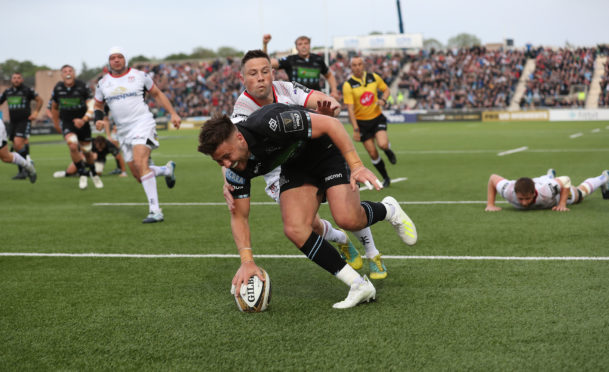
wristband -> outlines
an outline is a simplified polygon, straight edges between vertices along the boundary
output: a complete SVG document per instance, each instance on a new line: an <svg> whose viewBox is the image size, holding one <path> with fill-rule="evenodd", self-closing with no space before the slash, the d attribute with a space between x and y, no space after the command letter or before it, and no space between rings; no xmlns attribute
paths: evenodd
<svg viewBox="0 0 609 372"><path fill-rule="evenodd" d="M98 120L103 120L104 116L104 112L101 110L95 110L94 113L94 118L95 122L100 121Z"/></svg>

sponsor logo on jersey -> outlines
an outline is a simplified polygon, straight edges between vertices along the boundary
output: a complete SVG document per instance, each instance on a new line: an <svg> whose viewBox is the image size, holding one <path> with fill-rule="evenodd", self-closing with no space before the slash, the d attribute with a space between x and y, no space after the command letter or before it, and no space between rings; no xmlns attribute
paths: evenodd
<svg viewBox="0 0 609 372"><path fill-rule="evenodd" d="M238 175L231 170L230 169L226 169L225 176L225 178L233 184L244 185L246 181L245 180L244 178Z"/></svg>
<svg viewBox="0 0 609 372"><path fill-rule="evenodd" d="M277 121L273 118L271 118L268 123L269 124L269 128L275 132L277 131Z"/></svg>
<svg viewBox="0 0 609 372"><path fill-rule="evenodd" d="M344 176L340 173L336 173L338 174L333 174L328 176L324 178L325 183L326 182L330 181L334 179L342 178Z"/></svg>
<svg viewBox="0 0 609 372"><path fill-rule="evenodd" d="M296 82L292 82L293 88L294 95L295 93L296 95L298 90L302 90L304 93L308 93L312 90L310 88L306 87L301 84Z"/></svg>
<svg viewBox="0 0 609 372"><path fill-rule="evenodd" d="M365 91L360 98L360 104L364 106L369 106L373 103L374 99L374 94L371 92Z"/></svg>
<svg viewBox="0 0 609 372"><path fill-rule="evenodd" d="M135 76L128 76L128 82L131 83L135 82Z"/></svg>
<svg viewBox="0 0 609 372"><path fill-rule="evenodd" d="M280 118L282 122L285 133L301 131L305 130L304 129L304 122L300 112L296 111L288 111L280 113Z"/></svg>

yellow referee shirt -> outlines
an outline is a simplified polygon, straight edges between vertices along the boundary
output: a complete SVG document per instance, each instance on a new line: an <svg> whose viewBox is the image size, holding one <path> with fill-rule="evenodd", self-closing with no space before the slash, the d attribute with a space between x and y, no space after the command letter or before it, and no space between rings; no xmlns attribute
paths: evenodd
<svg viewBox="0 0 609 372"><path fill-rule="evenodd" d="M345 104L353 104L355 116L357 120L370 120L375 118L382 114L381 108L377 103L377 95L379 90L385 92L388 88L380 76L374 73L370 74L365 71L361 80L352 75L343 85L343 96Z"/></svg>

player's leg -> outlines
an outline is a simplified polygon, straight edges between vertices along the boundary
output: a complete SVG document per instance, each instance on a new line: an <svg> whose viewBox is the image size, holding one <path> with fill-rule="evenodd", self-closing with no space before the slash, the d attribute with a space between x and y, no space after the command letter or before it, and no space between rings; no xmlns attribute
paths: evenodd
<svg viewBox="0 0 609 372"><path fill-rule="evenodd" d="M334 305L335 308L347 308L355 306L360 303L375 298L376 292L373 285L365 278L361 276L350 266L345 262L331 244L313 231L311 227L319 205L319 200L317 194L317 186L305 185L282 191L280 199L280 203L285 234L308 258L349 286L350 290L347 299Z"/></svg>
<svg viewBox="0 0 609 372"><path fill-rule="evenodd" d="M397 159L394 152L392 151L387 132L385 129L379 129L375 134L376 144L377 142L378 147L384 151L387 157L391 164L397 164ZM385 126L386 128L386 123Z"/></svg>
<svg viewBox="0 0 609 372"><path fill-rule="evenodd" d="M8 143L0 138L0 160L6 163L11 163L21 167L26 177L28 177L33 184L36 181L37 177L36 171L32 162L28 160L23 157L17 152L9 152L7 144Z"/></svg>
<svg viewBox="0 0 609 372"><path fill-rule="evenodd" d="M383 179L383 187L388 187L390 184L390 178L386 169L385 163L384 162L378 151L373 137L363 140L363 144L370 157L371 161L373 165L377 170Z"/></svg>
<svg viewBox="0 0 609 372"><path fill-rule="evenodd" d="M361 256L359 252L352 243L344 230L340 229L335 229L329 221L322 219L317 213L312 226L314 232L316 233L326 240L332 242L336 243L339 250L339 253L346 262L356 270L361 268L363 264Z"/></svg>
<svg viewBox="0 0 609 372"><path fill-rule="evenodd" d="M92 144L91 139L89 134L88 138L79 142L81 148L83 152L88 170L88 174L92 179L95 187L99 189L99 188L103 188L103 183L97 172L95 162L96 157L92 150ZM89 132L90 134L90 127Z"/></svg>
<svg viewBox="0 0 609 372"><path fill-rule="evenodd" d="M609 172L606 170L601 173L601 176L593 177L589 178L583 181L577 188L582 193L582 199L585 198L594 192L597 188L601 188L603 199L609 199Z"/></svg>
<svg viewBox="0 0 609 372"><path fill-rule="evenodd" d="M11 125L11 140L13 144L13 151L19 154L23 158L27 160L28 158L29 145L26 146L27 142L27 137L29 137L30 131L30 125L29 121L24 121L26 122L21 122ZM12 178L16 180L23 179L27 178L27 173L22 166L18 166L19 172Z"/></svg>
<svg viewBox="0 0 609 372"><path fill-rule="evenodd" d="M170 160L167 164L162 166L150 165L149 167L154 173L156 177L161 176L165 177L166 184L168 188L173 188L175 185L175 174L176 164L174 161Z"/></svg>
<svg viewBox="0 0 609 372"><path fill-rule="evenodd" d="M157 186L155 174L150 168L148 162L151 153L151 149L148 145L139 143L141 144L133 144L133 163L132 172L138 176L147 197L149 205L149 212L147 217L141 222L146 223L152 223L161 222L165 219L159 206Z"/></svg>

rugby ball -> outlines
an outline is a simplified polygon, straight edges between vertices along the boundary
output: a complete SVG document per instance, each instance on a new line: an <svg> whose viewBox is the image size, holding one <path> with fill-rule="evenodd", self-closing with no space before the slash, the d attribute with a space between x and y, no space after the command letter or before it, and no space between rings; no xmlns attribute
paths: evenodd
<svg viewBox="0 0 609 372"><path fill-rule="evenodd" d="M262 273L265 278L264 282L255 275L250 278L247 283L242 285L238 295L234 297L238 308L241 312L261 312L267 309L271 299L271 281L267 272L261 268Z"/></svg>

